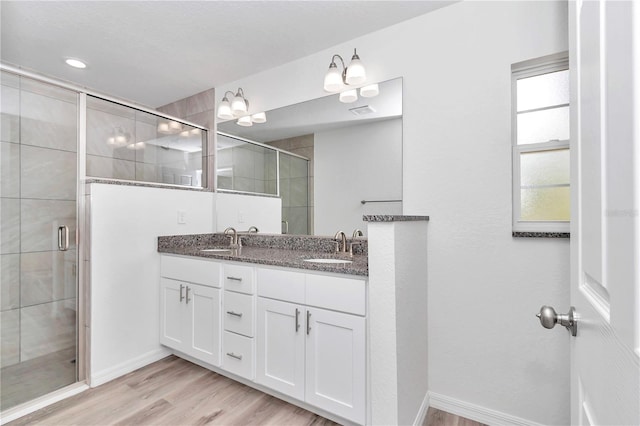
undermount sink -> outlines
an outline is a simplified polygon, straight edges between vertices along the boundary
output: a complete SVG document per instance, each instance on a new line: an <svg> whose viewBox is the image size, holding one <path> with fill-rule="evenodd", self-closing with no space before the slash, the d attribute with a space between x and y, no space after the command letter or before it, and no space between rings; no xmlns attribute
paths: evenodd
<svg viewBox="0 0 640 426"><path fill-rule="evenodd" d="M199 251L206 252L216 252L218 253L231 252L231 249L221 248L211 248L209 249L202 249Z"/></svg>
<svg viewBox="0 0 640 426"><path fill-rule="evenodd" d="M341 259L329 258L317 258L313 259L305 259L302 261L314 263L333 264L349 264L353 262L350 260Z"/></svg>

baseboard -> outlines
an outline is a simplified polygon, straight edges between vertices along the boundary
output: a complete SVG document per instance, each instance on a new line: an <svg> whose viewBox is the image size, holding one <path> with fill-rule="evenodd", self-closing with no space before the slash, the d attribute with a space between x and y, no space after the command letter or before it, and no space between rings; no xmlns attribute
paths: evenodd
<svg viewBox="0 0 640 426"><path fill-rule="evenodd" d="M4 411L0 415L0 425L6 424L43 408L87 390L89 387L86 383L82 382L73 384L28 402Z"/></svg>
<svg viewBox="0 0 640 426"><path fill-rule="evenodd" d="M428 411L430 398L429 393L428 391L425 395L425 396L417 414L416 418L413 423L414 426L421 426L423 423L426 417Z"/></svg>
<svg viewBox="0 0 640 426"><path fill-rule="evenodd" d="M140 356L105 370L90 374L89 385L93 388L108 382L136 370L164 358L170 355L172 353L163 347L156 350L148 352Z"/></svg>
<svg viewBox="0 0 640 426"><path fill-rule="evenodd" d="M429 406L434 408L489 425L522 426L544 426L538 423L484 407L473 404L436 393L428 392L428 398Z"/></svg>

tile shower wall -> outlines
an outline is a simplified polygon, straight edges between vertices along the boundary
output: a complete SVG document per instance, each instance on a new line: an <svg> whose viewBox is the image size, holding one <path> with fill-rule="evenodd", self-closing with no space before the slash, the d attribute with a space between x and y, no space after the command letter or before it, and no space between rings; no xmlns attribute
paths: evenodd
<svg viewBox="0 0 640 426"><path fill-rule="evenodd" d="M112 102L87 96L87 176L164 183L199 187L203 185L202 178L203 164L202 147L202 138L206 136L202 130Z"/></svg>
<svg viewBox="0 0 640 426"><path fill-rule="evenodd" d="M157 110L178 118L181 118L209 129L207 143L206 156L202 158L202 170L206 170L207 179L206 186L212 190L216 187L214 170L216 149L215 148L215 132L216 128L215 113L215 89L210 89L194 95L157 108Z"/></svg>
<svg viewBox="0 0 640 426"><path fill-rule="evenodd" d="M1 75L1 137L0 144L1 178L0 245L1 269L0 297L1 341L1 364L3 368L71 348L75 353L76 337L76 261L75 234L70 235L70 250L62 252L57 249L57 228L66 224L72 231L76 226L77 141L77 93L4 72ZM68 383L75 381L74 375Z"/></svg>
<svg viewBox="0 0 640 426"><path fill-rule="evenodd" d="M280 177L282 204L282 218L289 223L289 234L314 234L314 196L313 192L314 184L314 134L309 134L296 137L272 141L266 144L308 158L308 162L281 152Z"/></svg>
<svg viewBox="0 0 640 426"><path fill-rule="evenodd" d="M262 194L277 195L276 181L277 177L277 150L254 144L220 134L218 134L217 155L217 188Z"/></svg>

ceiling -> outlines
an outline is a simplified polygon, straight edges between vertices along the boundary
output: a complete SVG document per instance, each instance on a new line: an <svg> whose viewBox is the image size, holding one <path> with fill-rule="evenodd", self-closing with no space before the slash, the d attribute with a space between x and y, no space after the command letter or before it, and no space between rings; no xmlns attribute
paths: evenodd
<svg viewBox="0 0 640 426"><path fill-rule="evenodd" d="M3 63L21 67L64 80L107 94L152 107L157 107L194 94L297 59L357 37L448 5L453 1L36 1L13 1L1 0L1 41L0 58ZM63 62L68 57L83 59L89 66L83 70L73 69Z"/></svg>

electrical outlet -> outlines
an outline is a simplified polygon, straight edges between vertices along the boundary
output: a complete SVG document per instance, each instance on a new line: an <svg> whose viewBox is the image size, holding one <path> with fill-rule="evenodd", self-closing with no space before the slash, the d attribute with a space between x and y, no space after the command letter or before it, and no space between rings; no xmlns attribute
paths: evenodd
<svg viewBox="0 0 640 426"><path fill-rule="evenodd" d="M239 212L238 210L238 223L244 223L244 212L240 210Z"/></svg>
<svg viewBox="0 0 640 426"><path fill-rule="evenodd" d="M186 218L186 211L182 210L178 210L177 213L177 223L180 224L185 224L187 223Z"/></svg>

